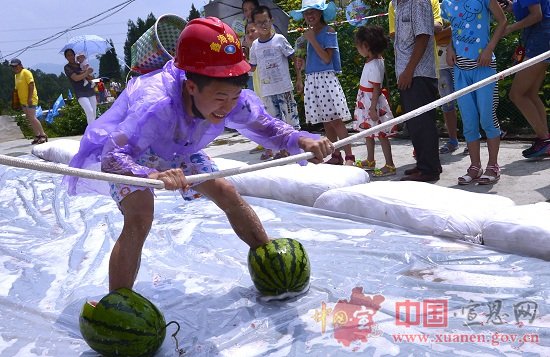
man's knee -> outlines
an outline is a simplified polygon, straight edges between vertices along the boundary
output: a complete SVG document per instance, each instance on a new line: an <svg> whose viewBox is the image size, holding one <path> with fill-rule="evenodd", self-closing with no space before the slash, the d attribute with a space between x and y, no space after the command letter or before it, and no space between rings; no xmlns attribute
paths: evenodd
<svg viewBox="0 0 550 357"><path fill-rule="evenodd" d="M132 236L136 237L142 237L143 241L149 233L152 226L153 218L154 215L152 210L138 210L124 213L124 229L132 231Z"/></svg>
<svg viewBox="0 0 550 357"><path fill-rule="evenodd" d="M234 185L224 179L216 179L212 185L209 195L222 210L226 211L239 205L242 200L241 196L237 191Z"/></svg>
<svg viewBox="0 0 550 357"><path fill-rule="evenodd" d="M133 192L124 198L120 203L120 209L123 214L125 227L133 230L137 234L146 236L151 228L154 216L154 200L150 191L146 190L144 191L137 191Z"/></svg>

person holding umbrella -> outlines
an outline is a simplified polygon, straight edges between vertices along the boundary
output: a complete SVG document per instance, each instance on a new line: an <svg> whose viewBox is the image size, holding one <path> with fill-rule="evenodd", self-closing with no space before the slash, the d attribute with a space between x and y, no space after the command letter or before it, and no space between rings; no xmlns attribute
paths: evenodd
<svg viewBox="0 0 550 357"><path fill-rule="evenodd" d="M85 86L85 80L91 80L92 68L82 69L80 65L75 58L75 54L85 54L86 57L96 54L104 54L112 48L109 42L101 37L96 35L79 35L71 38L61 50L68 62L64 68L65 73L70 80L79 103L83 109L86 115L88 125L92 123L96 118L97 100L94 89L90 86Z"/></svg>
<svg viewBox="0 0 550 357"><path fill-rule="evenodd" d="M96 117L97 105L97 101L94 89L90 86L85 86L85 80L92 74L93 69L88 67L86 70L81 69L80 65L76 60L74 50L69 48L64 51L64 55L68 62L64 67L64 72L69 79L76 97L80 105L85 112L88 125L94 121Z"/></svg>

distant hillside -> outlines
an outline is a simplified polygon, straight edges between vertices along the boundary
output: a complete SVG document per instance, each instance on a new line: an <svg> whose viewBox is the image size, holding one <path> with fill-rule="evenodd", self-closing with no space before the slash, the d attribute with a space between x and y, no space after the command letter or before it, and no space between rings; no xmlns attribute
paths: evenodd
<svg viewBox="0 0 550 357"><path fill-rule="evenodd" d="M36 70L40 70L45 73L49 73L58 75L64 72L63 71L64 64L43 63L38 63L38 64L30 66L28 66L32 69Z"/></svg>
<svg viewBox="0 0 550 357"><path fill-rule="evenodd" d="M38 69L45 73L50 73L58 75L64 72L64 67L65 63L38 63L35 65L29 65L30 68L36 70ZM97 74L99 70L99 60L94 58L90 58L89 62L93 69L94 67L94 73Z"/></svg>

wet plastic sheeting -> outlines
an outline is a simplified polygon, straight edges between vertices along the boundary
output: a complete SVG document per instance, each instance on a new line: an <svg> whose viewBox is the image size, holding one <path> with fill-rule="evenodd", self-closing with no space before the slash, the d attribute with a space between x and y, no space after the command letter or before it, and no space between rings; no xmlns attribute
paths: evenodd
<svg viewBox="0 0 550 357"><path fill-rule="evenodd" d="M158 191L154 228L145 244L140 270L135 288L159 307L168 321L177 320L182 328L177 338L188 356L238 356L261 355L278 356L363 355L382 356L415 355L458 356L485 355L550 355L550 262L492 251L480 246L414 234L370 222L353 221L328 212L276 201L248 198L272 237L298 238L308 251L312 266L311 288L307 294L291 301L262 303L250 280L246 260L248 249L234 234L223 213L212 203L204 199L186 203L174 193ZM111 198L103 196L68 197L60 184L59 176L0 166L0 356L95 356L80 336L78 325L79 310L86 299L100 299L107 291L107 272L109 255L122 226L122 218ZM175 330L171 325L158 356L175 356L175 343L169 336Z"/></svg>

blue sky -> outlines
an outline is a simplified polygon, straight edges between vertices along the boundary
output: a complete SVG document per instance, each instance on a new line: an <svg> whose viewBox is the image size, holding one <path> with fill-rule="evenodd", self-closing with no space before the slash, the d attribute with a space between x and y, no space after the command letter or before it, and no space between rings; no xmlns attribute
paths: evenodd
<svg viewBox="0 0 550 357"><path fill-rule="evenodd" d="M64 1L58 0L18 0L4 5L0 14L0 53L1 61L15 57L10 53L25 47L46 38L127 1L124 0ZM157 18L164 14L174 14L187 19L192 2L198 10L202 8L209 0L136 0L115 14L91 26L81 29L72 31L51 42L29 50L16 56L22 60L24 66L34 68L37 64L48 63L63 65L67 62L59 51L69 38L77 35L92 34L98 35L107 39L112 39L119 57L124 58L123 46L126 39L127 25L128 20L136 21L138 17L145 19L151 11Z"/></svg>

